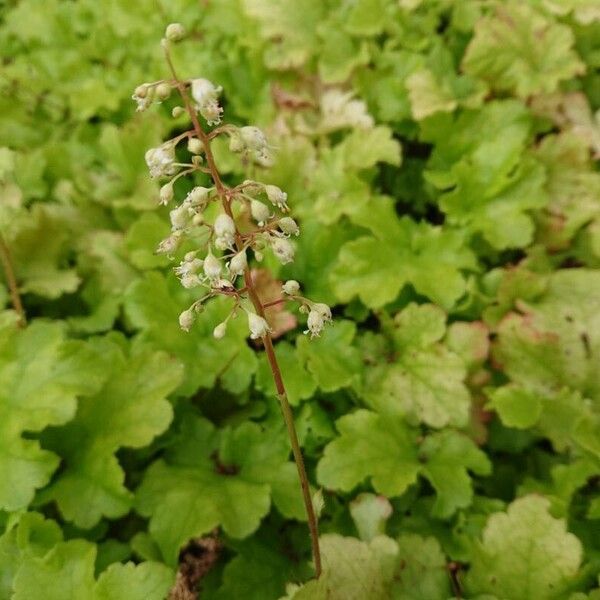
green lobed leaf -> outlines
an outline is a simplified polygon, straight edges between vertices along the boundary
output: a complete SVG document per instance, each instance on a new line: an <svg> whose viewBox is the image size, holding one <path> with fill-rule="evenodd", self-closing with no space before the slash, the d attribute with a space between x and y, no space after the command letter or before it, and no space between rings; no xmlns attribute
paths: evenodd
<svg viewBox="0 0 600 600"><path fill-rule="evenodd" d="M466 591L470 594L488 594L500 598L511 598L515 600L524 600L533 597L547 599L563 597L581 562L582 554L581 542L572 534L567 532L565 521L553 518L548 512L549 503L546 499L531 495L516 500L508 507L507 512L496 513L490 516L482 535L481 546L473 556L471 568L465 580Z"/></svg>

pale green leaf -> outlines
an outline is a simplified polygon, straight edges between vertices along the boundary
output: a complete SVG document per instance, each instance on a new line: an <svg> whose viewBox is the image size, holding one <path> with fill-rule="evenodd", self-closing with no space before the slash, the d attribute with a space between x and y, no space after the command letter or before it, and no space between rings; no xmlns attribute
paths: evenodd
<svg viewBox="0 0 600 600"><path fill-rule="evenodd" d="M530 495L516 500L508 507L507 512L496 513L490 516L483 532L480 546L473 556L470 570L465 581L467 593L471 595L489 594L499 598L509 598L513 600L529 600L534 597L541 600L562 598L566 588L577 572L582 559L582 547L578 539L566 530L566 523L551 516L548 511L549 502L541 497Z"/></svg>

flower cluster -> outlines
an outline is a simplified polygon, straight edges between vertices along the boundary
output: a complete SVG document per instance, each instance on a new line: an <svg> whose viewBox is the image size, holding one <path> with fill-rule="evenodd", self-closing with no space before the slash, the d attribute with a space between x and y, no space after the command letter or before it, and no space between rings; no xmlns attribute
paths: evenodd
<svg viewBox="0 0 600 600"><path fill-rule="evenodd" d="M202 290L200 297L179 316L179 324L184 331L189 331L207 300L218 295L229 297L233 303L229 316L213 330L214 337L220 339L226 334L228 321L242 312L246 314L250 339L260 339L271 334L271 328L264 315L264 309L254 289L249 267L249 260L262 261L265 251L271 251L282 265L294 261L295 248L291 238L299 235L300 229L296 221L288 215L287 194L277 186L248 179L233 187L225 186L216 170L210 142L219 135L229 136L229 150L241 155L244 161L265 168L273 163L271 148L263 131L254 126L236 127L232 125L220 125L223 110L217 102L222 89L203 77L180 82L173 70L173 80L142 84L136 88L133 98L138 103L138 110L144 110L155 99L166 99L174 87L180 91L185 108L176 106L172 113L176 118L190 110L194 127L157 147L147 150L145 157L151 177L167 179L160 189L159 205L171 205L176 198L174 183L182 176L210 175L214 185L208 187L195 185L182 201L170 209L171 234L158 245L156 252L171 257L184 245L195 248L186 252L174 271L184 288ZM332 317L328 305L313 302L301 296L298 282L289 280L283 285L281 302L299 301L301 312L307 314L307 333L317 337ZM182 39L186 33L179 24L170 24L167 29L163 46L168 54L168 44ZM184 142L190 155L189 162L177 162L176 147ZM200 127L196 113L210 126L220 126L209 132Z"/></svg>

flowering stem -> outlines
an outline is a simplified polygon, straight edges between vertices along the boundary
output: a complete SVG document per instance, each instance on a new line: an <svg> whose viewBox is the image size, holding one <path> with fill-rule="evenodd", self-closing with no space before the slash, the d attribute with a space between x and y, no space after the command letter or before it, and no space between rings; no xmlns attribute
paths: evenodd
<svg viewBox="0 0 600 600"><path fill-rule="evenodd" d="M322 569L318 533L318 525L310 492L310 488L303 457L294 423L293 412L289 403L282 376L275 352L271 335L268 331L262 339L277 392L277 395L283 415L300 481L310 534L313 558L316 577L320 577ZM222 204L224 212L233 219L231 207L231 199L226 188L221 179L211 148L211 136L202 129L197 115L192 105L184 83L178 78L171 59L167 44L164 44L165 55L176 85L193 125L196 136L202 142L207 166ZM244 274L245 288L257 314L261 317L265 318L264 307L254 286L249 267L245 267ZM236 246L239 252L243 249L243 242L241 234L237 230L236 235Z"/></svg>
<svg viewBox="0 0 600 600"><path fill-rule="evenodd" d="M10 250L2 235L0 233L0 259L2 262L5 273L11 299L12 305L18 316L18 323L20 327L24 327L26 324L26 316L19 292L17 283L12 263Z"/></svg>

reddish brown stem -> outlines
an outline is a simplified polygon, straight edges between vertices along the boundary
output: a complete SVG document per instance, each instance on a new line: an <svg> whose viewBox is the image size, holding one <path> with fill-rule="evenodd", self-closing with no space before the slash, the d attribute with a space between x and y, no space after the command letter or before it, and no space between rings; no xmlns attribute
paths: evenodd
<svg viewBox="0 0 600 600"><path fill-rule="evenodd" d="M14 272L10 250L2 235L0 233L0 259L3 265L12 305L18 316L18 323L20 327L24 327L26 324L26 316L19 292L15 274Z"/></svg>
<svg viewBox="0 0 600 600"><path fill-rule="evenodd" d="M262 339L264 344L266 356L269 363L276 389L278 398L286 426L301 486L311 539L312 552L316 577L320 577L322 569L318 533L318 524L310 492L310 488L303 457L294 422L293 413L288 400L280 368L276 356L271 335L267 333ZM167 47L165 47L165 55L176 85L192 122L196 135L203 145L207 166L216 188L217 194L221 201L224 212L232 218L231 201L227 188L222 181L211 148L211 136L203 130L190 100L184 83L178 78ZM244 272L245 288L257 314L265 318L264 308L270 304L263 306L251 277L250 269L247 267ZM239 252L243 249L242 237L238 231L236 237L236 246Z"/></svg>
<svg viewBox="0 0 600 600"><path fill-rule="evenodd" d="M281 304L285 303L287 300L286 298L282 298L280 299L268 302L262 305L264 309Z"/></svg>

